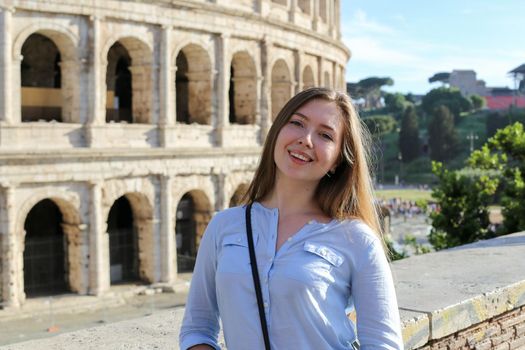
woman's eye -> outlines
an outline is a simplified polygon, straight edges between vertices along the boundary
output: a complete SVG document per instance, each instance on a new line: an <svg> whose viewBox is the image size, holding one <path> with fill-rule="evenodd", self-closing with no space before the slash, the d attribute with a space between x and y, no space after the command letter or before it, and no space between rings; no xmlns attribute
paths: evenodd
<svg viewBox="0 0 525 350"><path fill-rule="evenodd" d="M325 133L321 133L321 137L327 140L332 141L333 141L333 137L329 134Z"/></svg>
<svg viewBox="0 0 525 350"><path fill-rule="evenodd" d="M291 119L290 124L298 126L302 126L302 123L300 121L294 120L292 120Z"/></svg>

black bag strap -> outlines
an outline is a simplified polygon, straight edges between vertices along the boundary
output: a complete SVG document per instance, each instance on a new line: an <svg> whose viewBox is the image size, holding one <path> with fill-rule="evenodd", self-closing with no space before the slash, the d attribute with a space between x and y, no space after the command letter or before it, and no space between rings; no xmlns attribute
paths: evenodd
<svg viewBox="0 0 525 350"><path fill-rule="evenodd" d="M252 202L246 206L246 223L248 244L249 248L250 260L251 267L253 280L255 288L256 295L259 312L260 319L262 331L266 350L271 350L267 324L263 302L262 294L257 264L255 252L252 231L251 218L251 214Z"/></svg>

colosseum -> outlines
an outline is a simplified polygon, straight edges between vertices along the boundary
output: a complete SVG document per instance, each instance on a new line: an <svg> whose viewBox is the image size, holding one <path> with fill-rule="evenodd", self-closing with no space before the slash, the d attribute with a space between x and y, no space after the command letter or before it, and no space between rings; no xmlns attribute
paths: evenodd
<svg viewBox="0 0 525 350"><path fill-rule="evenodd" d="M99 296L109 292L116 285L174 285L180 274L192 270L200 236L213 213L237 203L253 173L265 135L276 113L291 95L307 87L321 85L343 89L345 68L351 52L342 44L339 23L340 0L0 0L0 297L2 308L18 308L29 298L70 293Z"/></svg>

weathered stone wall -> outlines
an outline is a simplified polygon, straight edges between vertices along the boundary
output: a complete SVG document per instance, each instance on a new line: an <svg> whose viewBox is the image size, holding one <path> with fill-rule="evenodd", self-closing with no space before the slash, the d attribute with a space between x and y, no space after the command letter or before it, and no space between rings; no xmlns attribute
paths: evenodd
<svg viewBox="0 0 525 350"><path fill-rule="evenodd" d="M428 345L418 348L421 350L446 350L450 349L459 350L467 349L484 350L494 349L501 350L520 349L525 347L525 306L502 314L443 338L430 341Z"/></svg>

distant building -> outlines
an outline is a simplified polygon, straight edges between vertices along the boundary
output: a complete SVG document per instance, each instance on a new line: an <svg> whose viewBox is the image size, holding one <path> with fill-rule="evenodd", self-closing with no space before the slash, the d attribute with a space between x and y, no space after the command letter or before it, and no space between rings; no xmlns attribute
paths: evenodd
<svg viewBox="0 0 525 350"><path fill-rule="evenodd" d="M478 80L476 76L476 72L472 70L453 70L449 78L449 83L451 87L455 87L459 89L463 95L467 97L472 95L476 95L485 96L487 93L487 89L484 80Z"/></svg>

